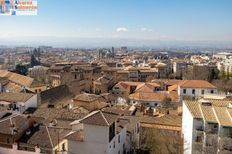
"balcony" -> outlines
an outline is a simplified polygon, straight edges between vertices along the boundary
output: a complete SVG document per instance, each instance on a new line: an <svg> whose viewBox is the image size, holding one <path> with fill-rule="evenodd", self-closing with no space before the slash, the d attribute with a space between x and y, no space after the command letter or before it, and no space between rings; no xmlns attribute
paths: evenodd
<svg viewBox="0 0 232 154"><path fill-rule="evenodd" d="M198 131L204 131L204 127L202 126L196 126L195 130L196 128L196 131L200 132Z"/></svg>
<svg viewBox="0 0 232 154"><path fill-rule="evenodd" d="M218 135L216 134L212 134L204 133L204 146L207 147L217 147L218 145Z"/></svg>
<svg viewBox="0 0 232 154"><path fill-rule="evenodd" d="M231 152L232 154L232 138L230 137L221 137L219 141L219 143L220 151L224 151Z"/></svg>
<svg viewBox="0 0 232 154"><path fill-rule="evenodd" d="M206 124L205 127L205 132L208 134L218 134L218 124Z"/></svg>

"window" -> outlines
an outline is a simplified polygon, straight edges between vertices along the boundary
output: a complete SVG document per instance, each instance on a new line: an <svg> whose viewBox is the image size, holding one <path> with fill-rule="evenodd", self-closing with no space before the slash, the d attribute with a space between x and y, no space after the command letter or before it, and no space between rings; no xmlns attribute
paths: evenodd
<svg viewBox="0 0 232 154"><path fill-rule="evenodd" d="M212 95L214 92L214 90L209 91L211 92Z"/></svg>
<svg viewBox="0 0 232 154"><path fill-rule="evenodd" d="M137 133L139 133L140 129L139 123L137 123Z"/></svg>
<svg viewBox="0 0 232 154"><path fill-rule="evenodd" d="M109 128L109 142L114 138L115 134L115 123L113 123Z"/></svg>
<svg viewBox="0 0 232 154"><path fill-rule="evenodd" d="M65 151L65 143L63 143L62 146L62 150Z"/></svg>
<svg viewBox="0 0 232 154"><path fill-rule="evenodd" d="M183 93L186 94L186 89L183 89Z"/></svg>
<svg viewBox="0 0 232 154"><path fill-rule="evenodd" d="M204 95L204 90L201 91L202 95Z"/></svg>
<svg viewBox="0 0 232 154"><path fill-rule="evenodd" d="M118 137L118 143L120 143L120 134Z"/></svg>
<svg viewBox="0 0 232 154"><path fill-rule="evenodd" d="M120 150L119 149L118 154L120 154Z"/></svg>
<svg viewBox="0 0 232 154"><path fill-rule="evenodd" d="M192 89L192 94L195 94L195 89Z"/></svg>
<svg viewBox="0 0 232 154"><path fill-rule="evenodd" d="M115 148L115 140L113 143L113 148Z"/></svg>

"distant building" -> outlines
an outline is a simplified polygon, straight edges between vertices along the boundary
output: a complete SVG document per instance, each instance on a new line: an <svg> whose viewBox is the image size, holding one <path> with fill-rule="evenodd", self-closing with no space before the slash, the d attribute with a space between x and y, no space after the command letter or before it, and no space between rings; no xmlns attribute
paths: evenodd
<svg viewBox="0 0 232 154"><path fill-rule="evenodd" d="M46 83L48 82L48 70L49 68L42 66L34 66L33 68L29 68L28 71L28 76L29 76L39 81Z"/></svg>
<svg viewBox="0 0 232 154"><path fill-rule="evenodd" d="M231 57L232 57L232 53L225 52L221 52L219 53L213 54L213 58L218 59L227 59Z"/></svg>

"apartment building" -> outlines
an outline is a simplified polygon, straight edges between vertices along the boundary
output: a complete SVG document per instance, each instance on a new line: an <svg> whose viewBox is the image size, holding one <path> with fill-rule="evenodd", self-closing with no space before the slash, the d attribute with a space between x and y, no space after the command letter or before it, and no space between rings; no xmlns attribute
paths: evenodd
<svg viewBox="0 0 232 154"><path fill-rule="evenodd" d="M217 154L227 154L232 153L232 105L230 101L222 100L214 100L205 100L193 101L187 100L183 101L183 107L182 128L182 132L184 139L184 153L187 154L206 153Z"/></svg>
<svg viewBox="0 0 232 154"><path fill-rule="evenodd" d="M100 111L95 111L90 114L84 118L80 120L74 121L71 125L74 132L67 136L68 150L70 153L83 154L88 154L92 153L97 154L122 154L130 152L132 146L131 139L139 139L136 137L130 137L131 131L132 130L134 135L138 137L139 129L139 125L138 121L132 122L126 118L120 117L116 114ZM129 121L134 127L128 127ZM139 143L138 141L135 143Z"/></svg>

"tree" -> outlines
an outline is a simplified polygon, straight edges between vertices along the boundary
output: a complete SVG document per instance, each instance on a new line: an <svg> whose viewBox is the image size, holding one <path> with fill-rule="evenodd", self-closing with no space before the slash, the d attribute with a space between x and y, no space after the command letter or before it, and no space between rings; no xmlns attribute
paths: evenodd
<svg viewBox="0 0 232 154"><path fill-rule="evenodd" d="M140 141L141 143L141 148L145 149L149 149L150 153L153 154L167 154L171 153L180 154L183 152L183 140L181 137L181 133L174 133L173 131L169 130L160 129L152 128L147 128L143 127L142 129Z"/></svg>
<svg viewBox="0 0 232 154"><path fill-rule="evenodd" d="M165 97L161 102L161 107L166 108L172 107L171 106L171 101L172 101L170 97Z"/></svg>
<svg viewBox="0 0 232 154"><path fill-rule="evenodd" d="M20 64L16 65L16 67L15 72L22 75L27 75L27 71L28 71L26 66Z"/></svg>
<svg viewBox="0 0 232 154"><path fill-rule="evenodd" d="M41 64L40 63L35 57L33 53L31 56L31 64L30 62L31 67L37 66Z"/></svg>

